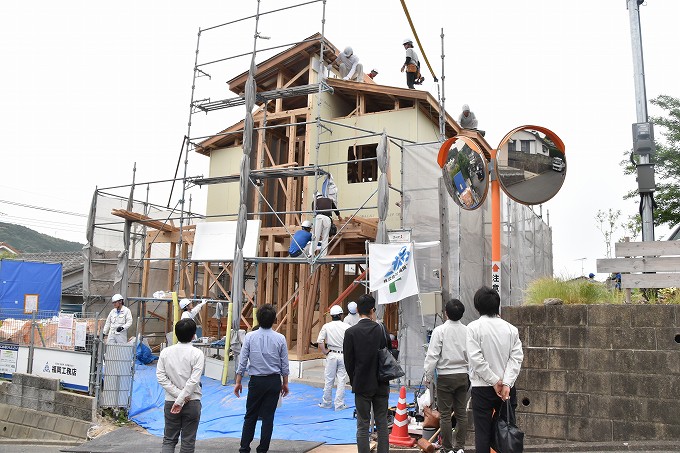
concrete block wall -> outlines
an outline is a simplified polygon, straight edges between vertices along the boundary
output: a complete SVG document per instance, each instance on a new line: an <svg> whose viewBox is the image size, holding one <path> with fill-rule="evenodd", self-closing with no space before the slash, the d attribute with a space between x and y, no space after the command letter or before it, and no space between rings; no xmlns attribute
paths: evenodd
<svg viewBox="0 0 680 453"><path fill-rule="evenodd" d="M519 426L533 439L574 441L680 440L680 418L677 414L677 403L680 396L680 306L664 305L564 305L503 307L503 318L518 327L525 354L522 370L516 384L518 399L517 417Z"/></svg>
<svg viewBox="0 0 680 453"><path fill-rule="evenodd" d="M62 391L60 380L19 373L13 373L12 382L1 382L0 387L0 414L6 418L0 417L0 436L16 438L21 438L33 428L39 428L46 431L57 433L59 437L29 437L52 439L69 440L69 436L79 438L86 438L86 432L96 415L96 408L95 399L91 396ZM38 420L34 422L36 415L50 426L37 426Z"/></svg>

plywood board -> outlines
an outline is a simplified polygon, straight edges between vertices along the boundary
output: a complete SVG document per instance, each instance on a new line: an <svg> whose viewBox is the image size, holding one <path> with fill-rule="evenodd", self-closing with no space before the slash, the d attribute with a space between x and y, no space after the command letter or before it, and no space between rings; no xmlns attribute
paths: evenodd
<svg viewBox="0 0 680 453"><path fill-rule="evenodd" d="M648 242L621 242L615 244L615 257L621 257L646 256L659 256L680 255L680 241L650 241Z"/></svg>

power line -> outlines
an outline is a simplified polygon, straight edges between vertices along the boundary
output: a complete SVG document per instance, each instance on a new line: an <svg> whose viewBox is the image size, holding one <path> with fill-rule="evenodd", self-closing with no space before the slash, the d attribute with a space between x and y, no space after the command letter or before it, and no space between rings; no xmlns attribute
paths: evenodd
<svg viewBox="0 0 680 453"><path fill-rule="evenodd" d="M11 205L34 209L52 212L62 214L75 216L82 217L88 217L84 214L60 210L49 208L30 205L22 203L9 201L5 200L0 200L0 203L3 203Z"/></svg>

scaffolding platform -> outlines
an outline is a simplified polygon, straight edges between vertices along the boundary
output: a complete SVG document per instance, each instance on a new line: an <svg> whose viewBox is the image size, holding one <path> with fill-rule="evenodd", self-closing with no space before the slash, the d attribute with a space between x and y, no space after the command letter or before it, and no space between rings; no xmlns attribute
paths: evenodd
<svg viewBox="0 0 680 453"><path fill-rule="evenodd" d="M322 92L328 92L333 93L333 88L328 85L324 80L319 83L296 86L261 92L256 93L256 102L261 103L271 100L307 95ZM212 111L219 110L236 106L245 105L245 94L236 97L212 102L197 101L192 104L194 112L202 111L206 113Z"/></svg>

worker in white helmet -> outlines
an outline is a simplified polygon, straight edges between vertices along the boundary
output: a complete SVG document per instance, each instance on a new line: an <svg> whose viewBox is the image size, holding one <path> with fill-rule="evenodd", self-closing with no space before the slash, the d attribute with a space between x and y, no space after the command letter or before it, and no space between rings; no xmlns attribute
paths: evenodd
<svg viewBox="0 0 680 453"><path fill-rule="evenodd" d="M340 75L343 80L349 80L359 82L363 82L364 78L363 66L359 62L359 58L353 53L353 49L348 46L336 57L336 61L338 61Z"/></svg>
<svg viewBox="0 0 680 453"><path fill-rule="evenodd" d="M180 310L182 310L181 319L189 318L195 321L199 313L201 308L208 302L205 298L199 303L195 307L192 301L186 298L182 298L179 303Z"/></svg>
<svg viewBox="0 0 680 453"><path fill-rule="evenodd" d="M304 220L301 225L301 230L294 233L290 243L289 252L289 256L293 257L297 257L302 254L303 250L308 253L308 245L312 237L311 228L312 230L312 222L308 220Z"/></svg>
<svg viewBox="0 0 680 453"><path fill-rule="evenodd" d="M124 304L124 297L120 294L116 294L112 296L111 301L114 307L109 314L105 323L103 332L107 337L107 344L122 344L127 343L128 339L127 332L131 325L133 320L131 312Z"/></svg>
<svg viewBox="0 0 680 453"><path fill-rule="evenodd" d="M417 55L414 49L413 42L409 37L403 40L403 45L406 52L406 58L404 63L401 68L401 72L406 71L406 78L408 89L414 89L414 85L417 81L422 84L420 73L420 63Z"/></svg>
<svg viewBox="0 0 680 453"><path fill-rule="evenodd" d="M356 302L352 301L347 306L349 314L344 318L343 322L349 325L350 327L355 325L359 321L360 317L357 312L357 306Z"/></svg>
<svg viewBox="0 0 680 453"><path fill-rule="evenodd" d="M462 107L462 111L458 119L458 122L461 127L465 129L477 129L478 121L474 113L470 111L470 108L468 104L464 104Z"/></svg>
<svg viewBox="0 0 680 453"><path fill-rule="evenodd" d="M323 325L319 333L317 341L322 352L326 355L325 378L325 382L322 402L317 405L320 407L329 409L335 407L336 411L343 410L347 408L344 401L345 387L345 383L347 379L347 375L344 364L343 351L344 336L346 331L350 326L341 320L343 312L342 307L335 305L330 309L331 321ZM335 380L337 389L334 404L332 398L332 388Z"/></svg>

